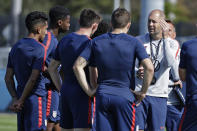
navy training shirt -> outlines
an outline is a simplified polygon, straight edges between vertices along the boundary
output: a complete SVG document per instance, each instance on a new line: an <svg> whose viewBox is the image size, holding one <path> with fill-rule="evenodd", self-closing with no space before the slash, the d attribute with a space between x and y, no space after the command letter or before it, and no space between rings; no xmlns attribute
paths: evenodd
<svg viewBox="0 0 197 131"><path fill-rule="evenodd" d="M89 46L84 50L80 56L84 58L89 61L93 65L97 67L98 71L98 82L99 86L97 90L97 93L103 93L115 95L120 95L125 97L130 100L131 100L133 96L130 90L130 88L134 90L135 86L134 71L136 56L140 61L142 60L149 57L146 52L144 46L135 38L129 35L123 33L119 34L106 33L106 34L97 37L91 41L89 42Z"/></svg>
<svg viewBox="0 0 197 131"><path fill-rule="evenodd" d="M183 44L181 50L180 58L180 62L179 67L185 69L186 69L186 97L188 98L193 95L196 94L197 94L197 38L193 39L184 43Z"/></svg>
<svg viewBox="0 0 197 131"><path fill-rule="evenodd" d="M64 76L64 80L63 85L67 85L66 88L68 88L71 90L76 90L80 91L82 90L77 80L73 71L73 66L75 61L81 53L85 48L90 40L86 35L79 35L73 32L74 33L71 33L62 38L58 44L57 48L56 49L54 59L61 62L61 67L63 71ZM63 90L65 90L64 89L60 89ZM62 87L64 88L64 86Z"/></svg>
<svg viewBox="0 0 197 131"><path fill-rule="evenodd" d="M48 31L44 39L43 44L46 51L45 53L46 53L45 63L46 67L48 67L50 62L53 57L54 57L56 48L57 48L58 42L57 38L54 36L52 32ZM45 75L45 79L46 85L51 85L46 87L48 88L55 88L55 87L48 73L46 77ZM44 78L44 75L43 76Z"/></svg>
<svg viewBox="0 0 197 131"><path fill-rule="evenodd" d="M52 32L48 31L48 32L45 37L43 42L42 42L45 46L45 48L47 48L46 63L47 68L51 60L55 54L55 51L57 47L58 43L58 42L57 38L54 36Z"/></svg>
<svg viewBox="0 0 197 131"><path fill-rule="evenodd" d="M45 52L43 46L39 42L34 39L30 38L24 38L20 40L14 45L9 54L8 63L7 67L13 69L17 82L17 93L18 97L20 97L31 74L33 69L38 69L36 70L42 71L43 70L44 60L44 56ZM45 84L45 82L42 77L41 72L34 87L32 93L37 95L42 96L46 95Z"/></svg>

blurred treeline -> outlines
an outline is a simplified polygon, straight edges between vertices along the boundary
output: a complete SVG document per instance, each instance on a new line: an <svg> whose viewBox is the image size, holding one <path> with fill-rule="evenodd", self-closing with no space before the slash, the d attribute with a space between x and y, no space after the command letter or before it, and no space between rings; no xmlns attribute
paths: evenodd
<svg viewBox="0 0 197 131"><path fill-rule="evenodd" d="M76 30L77 26L77 20L79 16L80 12L83 8L91 8L95 10L100 13L103 17L104 19L109 20L110 20L110 16L113 10L114 2L114 0L23 0L22 8L22 12L20 18L20 33L19 37L23 37L26 32L26 30L24 24L24 19L27 13L28 13L35 10L43 11L47 13L50 8L56 5L60 5L64 6L70 10L72 18L71 22L71 29L70 31ZM165 0L165 13L169 19L170 17L171 19L171 14L174 14L173 21L176 25L177 31L177 35L180 36L185 36L194 35L195 31L194 25L197 21L197 0L177 0L177 3L174 5L167 1L169 0ZM141 0L131 0L131 8L132 22L133 24L131 28L131 32L129 32L133 35L138 35L139 33L139 21L141 8L140 5ZM0 0L0 24L1 32L7 24L10 22L10 17L12 4L12 0ZM0 32L0 46L4 45L5 41ZM124 5L120 5L121 7Z"/></svg>

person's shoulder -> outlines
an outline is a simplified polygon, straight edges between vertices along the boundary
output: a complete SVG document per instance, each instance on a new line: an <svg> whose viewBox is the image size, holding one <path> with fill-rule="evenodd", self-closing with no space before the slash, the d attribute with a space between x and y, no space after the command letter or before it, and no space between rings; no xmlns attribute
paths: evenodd
<svg viewBox="0 0 197 131"><path fill-rule="evenodd" d="M96 41L105 39L109 39L109 34L108 33L104 33L104 34L98 36L92 39L92 41Z"/></svg>
<svg viewBox="0 0 197 131"><path fill-rule="evenodd" d="M150 37L148 32L147 34L143 35L136 36L136 38L139 42L143 44L151 42L150 41Z"/></svg>
<svg viewBox="0 0 197 131"><path fill-rule="evenodd" d="M182 46L188 46L194 44L196 44L197 42L197 37L195 38L194 38L185 42L184 42Z"/></svg>

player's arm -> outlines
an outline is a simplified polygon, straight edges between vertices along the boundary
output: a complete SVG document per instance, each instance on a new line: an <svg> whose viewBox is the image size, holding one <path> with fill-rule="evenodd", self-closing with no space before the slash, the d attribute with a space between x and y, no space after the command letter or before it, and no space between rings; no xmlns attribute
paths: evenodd
<svg viewBox="0 0 197 131"><path fill-rule="evenodd" d="M11 95L12 99L12 103L10 107L9 107L12 111L16 111L15 110L13 106L13 102L14 104L17 100L17 95L15 86L14 77L14 73L13 69L8 67L6 71L5 77L4 78L6 85L7 88L10 95Z"/></svg>
<svg viewBox="0 0 197 131"><path fill-rule="evenodd" d="M154 68L152 63L150 59L148 58L145 59L141 61L141 65L143 66L144 70L144 75L142 87L141 92L145 94L146 94L146 93L151 82L154 74Z"/></svg>
<svg viewBox="0 0 197 131"><path fill-rule="evenodd" d="M86 77L84 69L86 65L87 67L88 61L82 57L79 56L75 62L74 66L73 67L74 72L77 79L80 85L84 91L88 96L92 96L94 95L96 91L95 89L93 90L91 90L91 88L88 83Z"/></svg>
<svg viewBox="0 0 197 131"><path fill-rule="evenodd" d="M17 98L16 90L15 86L14 77L14 72L12 68L7 68L6 73L4 78L6 85L7 88L12 98Z"/></svg>
<svg viewBox="0 0 197 131"><path fill-rule="evenodd" d="M31 74L26 84L23 92L21 98L20 96L19 100L16 101L13 105L16 109L16 111L20 111L21 110L26 99L30 94L34 87L39 76L40 72L40 70L34 69L33 69Z"/></svg>
<svg viewBox="0 0 197 131"><path fill-rule="evenodd" d="M142 86L141 91L136 91L138 92L134 91L131 92L135 93L137 99L137 103L139 103L145 98L147 90L148 90L148 86L149 87L153 77L154 73L154 68L152 63L150 59L148 58L145 59L140 62L141 67L142 65L143 67L143 74L144 72L143 78L143 82Z"/></svg>
<svg viewBox="0 0 197 131"><path fill-rule="evenodd" d="M52 59L49 65L48 70L49 73L53 82L56 87L58 91L60 91L61 85L61 81L60 76L58 72L58 68L60 65L60 61L59 61Z"/></svg>
<svg viewBox="0 0 197 131"><path fill-rule="evenodd" d="M181 80L184 81L186 80L186 69L182 68L179 67L179 75Z"/></svg>
<svg viewBox="0 0 197 131"><path fill-rule="evenodd" d="M89 69L89 75L90 83L91 87L96 88L97 88L97 84L98 72L96 67L94 67L90 66Z"/></svg>

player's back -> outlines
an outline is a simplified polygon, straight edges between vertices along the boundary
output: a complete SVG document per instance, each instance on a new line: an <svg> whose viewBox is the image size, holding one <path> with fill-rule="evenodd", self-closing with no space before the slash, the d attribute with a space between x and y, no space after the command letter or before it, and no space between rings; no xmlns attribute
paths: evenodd
<svg viewBox="0 0 197 131"><path fill-rule="evenodd" d="M18 83L17 88L17 92L19 96L21 95L24 88L32 72L32 69L41 68L42 68L43 65L42 64L38 65L35 64L38 64L34 61L41 61L37 63L43 63L44 49L36 40L29 38L24 38L15 44L11 51L9 55L11 64L13 67L17 82ZM45 90L43 85L41 76L39 76L36 83L37 88L36 89L34 88L33 92L37 93L39 95L43 95L45 94L44 90ZM36 59L37 57L38 56L41 58Z"/></svg>
<svg viewBox="0 0 197 131"><path fill-rule="evenodd" d="M98 69L98 81L99 85L98 92L119 95L121 95L130 96L126 93L130 93L129 88L135 89L134 88L134 74L135 58L140 55L137 54L139 54L137 50L139 49L140 50L138 47L140 44L140 47L144 49L144 48L140 42L135 38L126 34L117 34L107 33L105 34L100 36L92 40L92 51L94 59L94 63ZM145 53L145 50L141 50L143 51L141 54Z"/></svg>
<svg viewBox="0 0 197 131"><path fill-rule="evenodd" d="M60 41L56 50L55 59L57 58L61 62L64 75L64 83L77 84L78 86L78 83L73 71L73 65L75 61L77 58L87 45L87 43L89 40L89 38L87 36L83 35L79 35L75 33L71 33L67 35Z"/></svg>

